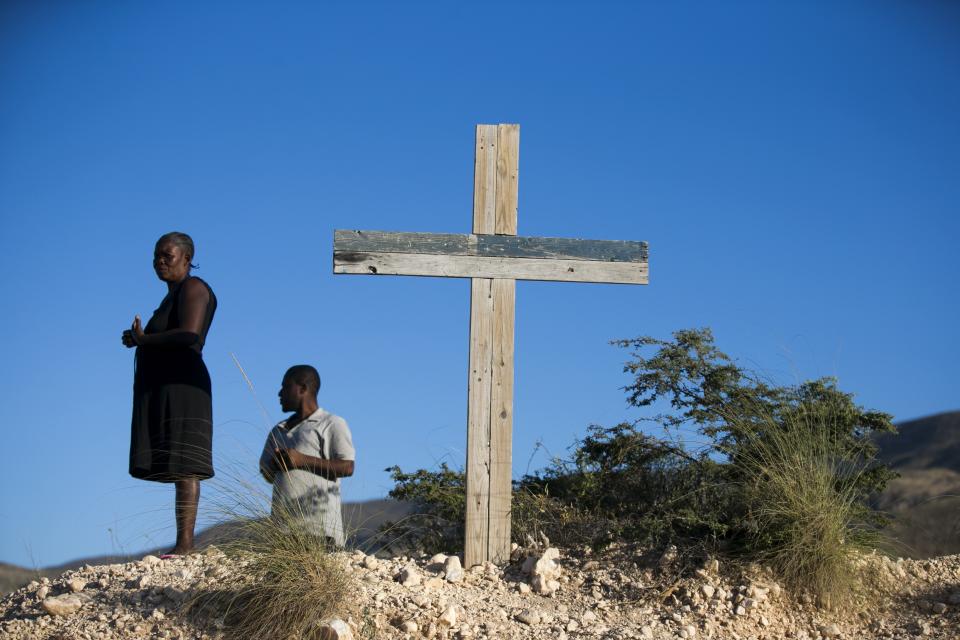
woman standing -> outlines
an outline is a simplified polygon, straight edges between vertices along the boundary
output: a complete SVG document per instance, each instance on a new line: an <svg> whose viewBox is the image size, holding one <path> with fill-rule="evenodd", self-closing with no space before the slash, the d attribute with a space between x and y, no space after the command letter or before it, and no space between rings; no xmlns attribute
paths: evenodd
<svg viewBox="0 0 960 640"><path fill-rule="evenodd" d="M190 275L194 253L194 243L188 234L172 232L162 236L155 245L153 266L158 278L166 283L168 292L145 327L141 327L140 317L136 316L130 329L123 332L122 341L127 348L136 347L130 458L129 472L134 477L152 481L176 483L175 517L177 533L176 544L169 555L186 554L192 550L201 480L212 477L212 409L210 377L202 358L202 349L217 306L217 300L211 288L202 280Z"/></svg>

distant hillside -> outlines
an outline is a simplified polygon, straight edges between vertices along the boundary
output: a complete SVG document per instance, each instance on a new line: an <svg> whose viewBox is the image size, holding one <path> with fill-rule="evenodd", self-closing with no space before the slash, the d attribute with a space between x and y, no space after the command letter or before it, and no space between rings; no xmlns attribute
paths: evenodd
<svg viewBox="0 0 960 640"><path fill-rule="evenodd" d="M887 489L877 500L877 506L895 517L891 532L896 541L894 551L900 555L921 558L960 553L960 411L953 411L904 422L898 425L900 435L884 435L877 440L881 449L880 458L891 465L902 476L890 483Z"/></svg>
<svg viewBox="0 0 960 640"><path fill-rule="evenodd" d="M881 458L899 470L916 469L921 470L935 468L947 469L960 473L960 411L953 411L908 421L898 424L899 435L894 436L886 434L879 438L878 443L881 448Z"/></svg>

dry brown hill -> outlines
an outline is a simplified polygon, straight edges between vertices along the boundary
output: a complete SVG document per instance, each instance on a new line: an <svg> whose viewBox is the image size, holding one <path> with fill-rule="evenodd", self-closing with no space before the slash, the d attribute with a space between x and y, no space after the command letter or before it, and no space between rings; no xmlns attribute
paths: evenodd
<svg viewBox="0 0 960 640"><path fill-rule="evenodd" d="M878 439L882 458L901 474L878 499L877 506L893 515L894 521L890 531L895 540L894 551L899 555L915 558L924 558L960 553L960 411L953 411L899 423L899 435L885 435Z"/></svg>

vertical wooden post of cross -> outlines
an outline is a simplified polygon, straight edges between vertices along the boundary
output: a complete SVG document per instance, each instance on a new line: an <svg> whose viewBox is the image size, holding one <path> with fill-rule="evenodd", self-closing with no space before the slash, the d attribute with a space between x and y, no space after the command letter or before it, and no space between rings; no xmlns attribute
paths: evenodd
<svg viewBox="0 0 960 640"><path fill-rule="evenodd" d="M515 302L515 280L506 278L471 278L470 352L469 361L465 539L464 564L468 567L487 560L502 564L508 560L510 549L510 516L512 484L512 424L514 373L513 361ZM519 125L478 125L476 136L473 234L517 235Z"/></svg>

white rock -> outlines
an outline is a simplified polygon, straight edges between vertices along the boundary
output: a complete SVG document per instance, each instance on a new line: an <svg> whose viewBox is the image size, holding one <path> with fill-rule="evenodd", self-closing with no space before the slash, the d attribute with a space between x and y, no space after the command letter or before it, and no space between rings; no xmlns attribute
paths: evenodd
<svg viewBox="0 0 960 640"><path fill-rule="evenodd" d="M594 622L597 620L597 616L593 612L588 610L583 614L581 618L583 622Z"/></svg>
<svg viewBox="0 0 960 640"><path fill-rule="evenodd" d="M379 565L379 560L375 556L371 555L365 555L362 561L362 566L368 570L372 570L376 569Z"/></svg>
<svg viewBox="0 0 960 640"><path fill-rule="evenodd" d="M524 609L515 615L515 619L520 622L527 625L535 625L541 623L541 616L539 612L529 609Z"/></svg>
<svg viewBox="0 0 960 640"><path fill-rule="evenodd" d="M530 585L526 583L517 583L517 589L520 594L526 594L530 593L531 589Z"/></svg>
<svg viewBox="0 0 960 640"><path fill-rule="evenodd" d="M154 555L147 555L142 558L141 562L146 566L153 566L161 563L162 561L160 558Z"/></svg>
<svg viewBox="0 0 960 640"><path fill-rule="evenodd" d="M452 627L456 625L458 616L456 606L452 605L447 607L441 614L438 619L438 622L441 626Z"/></svg>
<svg viewBox="0 0 960 640"><path fill-rule="evenodd" d="M85 601L77 594L72 593L58 596L48 597L42 601L42 607L48 614L59 616L65 616L73 614L83 606Z"/></svg>
<svg viewBox="0 0 960 640"><path fill-rule="evenodd" d="M835 638L841 635L841 630L837 624L830 624L828 625L824 625L819 628L819 633L825 638Z"/></svg>
<svg viewBox="0 0 960 640"><path fill-rule="evenodd" d="M715 593L715 589L712 585L704 584L701 588L703 595L708 599L712 599Z"/></svg>
<svg viewBox="0 0 960 640"><path fill-rule="evenodd" d="M446 558L443 564L444 575L444 579L449 582L454 583L461 582L464 577L464 572L459 557L454 555Z"/></svg>
<svg viewBox="0 0 960 640"><path fill-rule="evenodd" d="M443 565L449 557L442 553L438 553L431 557L427 564L431 567L439 567Z"/></svg>
<svg viewBox="0 0 960 640"><path fill-rule="evenodd" d="M403 631L407 633L414 633L418 630L418 626L416 622L412 620L407 620L401 623L399 628Z"/></svg>
<svg viewBox="0 0 960 640"><path fill-rule="evenodd" d="M37 590L36 595L39 600L44 600L48 596L50 591L50 587L46 585L41 585Z"/></svg>
<svg viewBox="0 0 960 640"><path fill-rule="evenodd" d="M554 594L560 586L558 579L563 571L555 561L559 558L559 550L553 547L545 549L544 553L533 563L530 571L531 577L531 586L535 592L541 595L549 596Z"/></svg>
<svg viewBox="0 0 960 640"><path fill-rule="evenodd" d="M414 564L411 563L405 566L396 577L396 580L406 587L415 586L421 584L421 577Z"/></svg>
<svg viewBox="0 0 960 640"><path fill-rule="evenodd" d="M87 586L87 582L81 578L77 577L70 579L67 584L71 591L75 593L81 592Z"/></svg>
<svg viewBox="0 0 960 640"><path fill-rule="evenodd" d="M324 622L318 627L315 636L318 640L353 640L353 634L349 625L341 619L334 619Z"/></svg>
<svg viewBox="0 0 960 640"><path fill-rule="evenodd" d="M427 579L423 582L424 590L427 591L438 591L443 589L445 583L443 579L439 577L435 576Z"/></svg>

